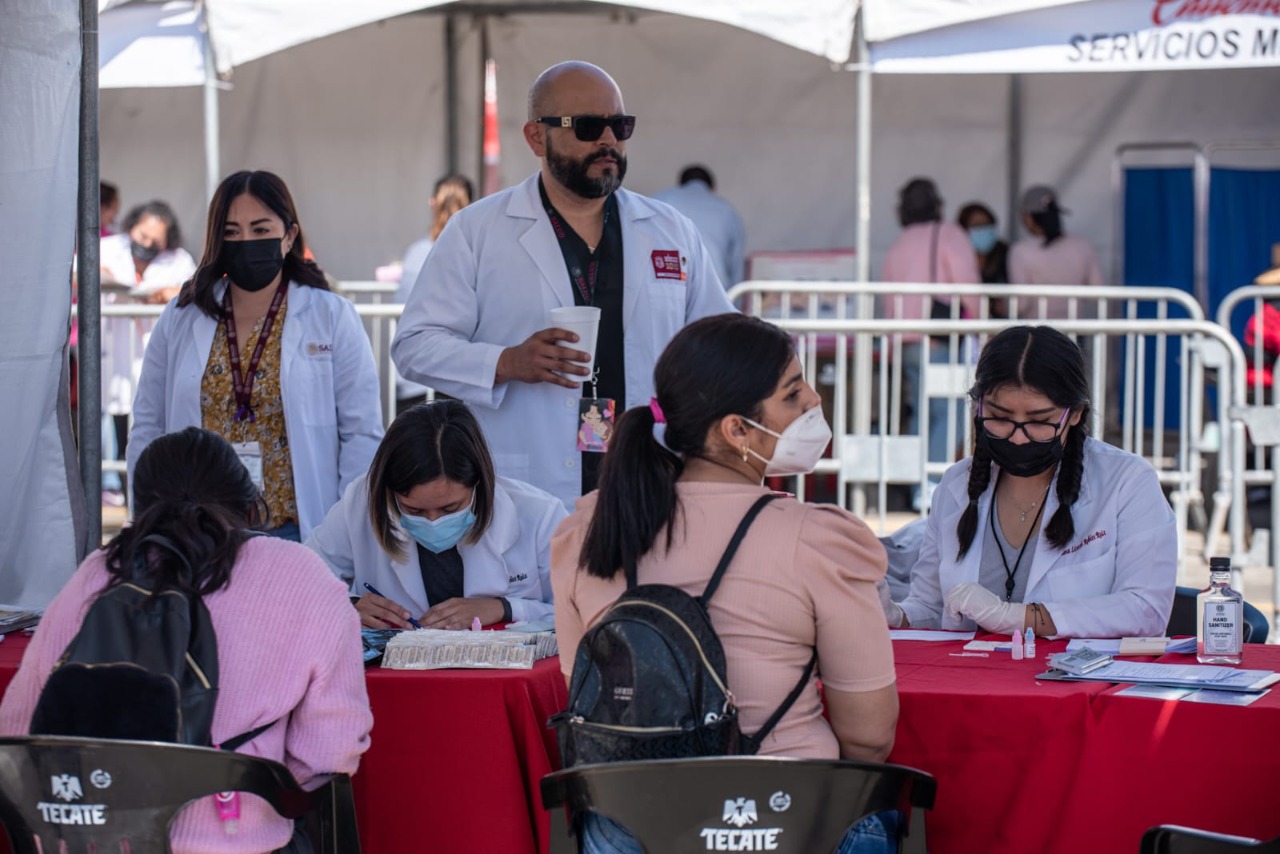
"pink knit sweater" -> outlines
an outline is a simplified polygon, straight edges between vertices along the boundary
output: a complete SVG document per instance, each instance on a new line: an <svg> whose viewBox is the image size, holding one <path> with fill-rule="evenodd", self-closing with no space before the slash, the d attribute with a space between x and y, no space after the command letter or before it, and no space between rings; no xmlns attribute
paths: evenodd
<svg viewBox="0 0 1280 854"><path fill-rule="evenodd" d="M275 720L276 724L238 751L283 762L304 787L316 776L333 772L354 772L368 744L372 721L364 680L358 617L349 602L346 589L315 554L300 544L259 536L242 546L227 587L204 598L218 637L220 681L212 732L215 743ZM0 706L0 735L26 735L37 698L54 664L78 630L89 605L108 580L103 551L89 556L50 605ZM191 804L176 817L171 834L175 853L270 852L288 843L293 827L260 798L243 796L238 834L226 835L210 798Z"/></svg>

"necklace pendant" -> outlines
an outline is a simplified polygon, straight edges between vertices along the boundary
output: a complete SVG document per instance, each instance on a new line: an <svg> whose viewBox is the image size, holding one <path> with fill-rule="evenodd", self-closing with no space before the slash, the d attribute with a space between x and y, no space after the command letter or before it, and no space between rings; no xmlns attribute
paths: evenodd
<svg viewBox="0 0 1280 854"><path fill-rule="evenodd" d="M1020 515L1020 523L1026 523L1027 511L1022 511Z"/></svg>

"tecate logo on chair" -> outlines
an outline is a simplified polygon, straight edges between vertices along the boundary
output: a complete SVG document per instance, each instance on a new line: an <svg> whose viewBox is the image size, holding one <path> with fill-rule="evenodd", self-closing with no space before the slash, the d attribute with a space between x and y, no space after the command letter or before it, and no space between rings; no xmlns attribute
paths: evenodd
<svg viewBox="0 0 1280 854"><path fill-rule="evenodd" d="M721 820L736 830L719 827L701 829L700 834L705 843L705 851L766 851L779 849L778 837L782 834L783 828L747 828L758 821L758 812L755 800L743 797L725 799ZM770 804L777 812L790 805L790 797L779 791L770 800ZM786 806L778 807L785 802Z"/></svg>
<svg viewBox="0 0 1280 854"><path fill-rule="evenodd" d="M51 797L59 799L65 803L38 802L37 806L43 819L50 824L67 825L105 825L107 821L107 806L102 804L76 804L70 803L83 797L83 789L79 778L70 774L52 775L50 782ZM100 783L104 776L109 786L110 777L105 772L95 770L93 782L99 788L106 788Z"/></svg>

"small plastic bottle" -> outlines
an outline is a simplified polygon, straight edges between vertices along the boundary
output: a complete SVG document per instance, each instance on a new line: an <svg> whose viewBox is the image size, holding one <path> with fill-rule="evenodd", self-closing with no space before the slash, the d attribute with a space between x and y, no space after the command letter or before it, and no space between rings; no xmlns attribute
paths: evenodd
<svg viewBox="0 0 1280 854"><path fill-rule="evenodd" d="M1024 654L1026 659L1034 659L1036 656L1036 637L1032 627L1026 627L1024 634Z"/></svg>
<svg viewBox="0 0 1280 854"><path fill-rule="evenodd" d="M1022 632L1016 630L1012 633L1011 642L1011 648L1012 660L1017 661L1023 660L1024 656L1023 639Z"/></svg>
<svg viewBox="0 0 1280 854"><path fill-rule="evenodd" d="M1197 595L1197 661L1207 664L1238 664L1242 662L1243 640L1243 596L1230 587L1231 573L1230 559L1226 557L1211 557L1210 562L1210 586Z"/></svg>

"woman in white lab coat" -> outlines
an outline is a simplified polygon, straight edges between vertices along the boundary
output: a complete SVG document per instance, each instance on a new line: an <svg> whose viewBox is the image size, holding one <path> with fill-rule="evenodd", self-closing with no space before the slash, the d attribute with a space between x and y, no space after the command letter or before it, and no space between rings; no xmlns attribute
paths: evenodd
<svg viewBox="0 0 1280 854"><path fill-rule="evenodd" d="M339 499L345 486L366 471L382 434L379 385L370 345L353 304L330 292L320 268L305 257L305 245L294 204L285 183L272 173L242 171L223 180L210 205L204 255L196 272L162 314L145 355L127 453L130 470L147 444L161 434L197 425L230 440L261 490L269 508L271 533L291 539L303 539Z"/></svg>
<svg viewBox="0 0 1280 854"><path fill-rule="evenodd" d="M558 498L522 482L495 476L493 462L477 420L463 403L449 399L414 406L394 419L366 477L357 478L306 542L349 587L364 626L408 628L416 621L426 628L466 629L478 618L482 626L500 622L545 620L552 615L552 591L549 576L551 534L567 513Z"/></svg>
<svg viewBox="0 0 1280 854"><path fill-rule="evenodd" d="M1045 637L1114 637L1162 635L1166 629L1176 582L1177 543L1174 519L1153 468L1142 458L1088 437L1089 390L1080 349L1066 336L1049 326L1008 328L987 342L980 355L973 389L976 447L973 455L949 468L935 494L920 555L913 569L909 596L898 606L882 588L882 601L890 627L981 629L1004 634L1030 629Z"/></svg>

